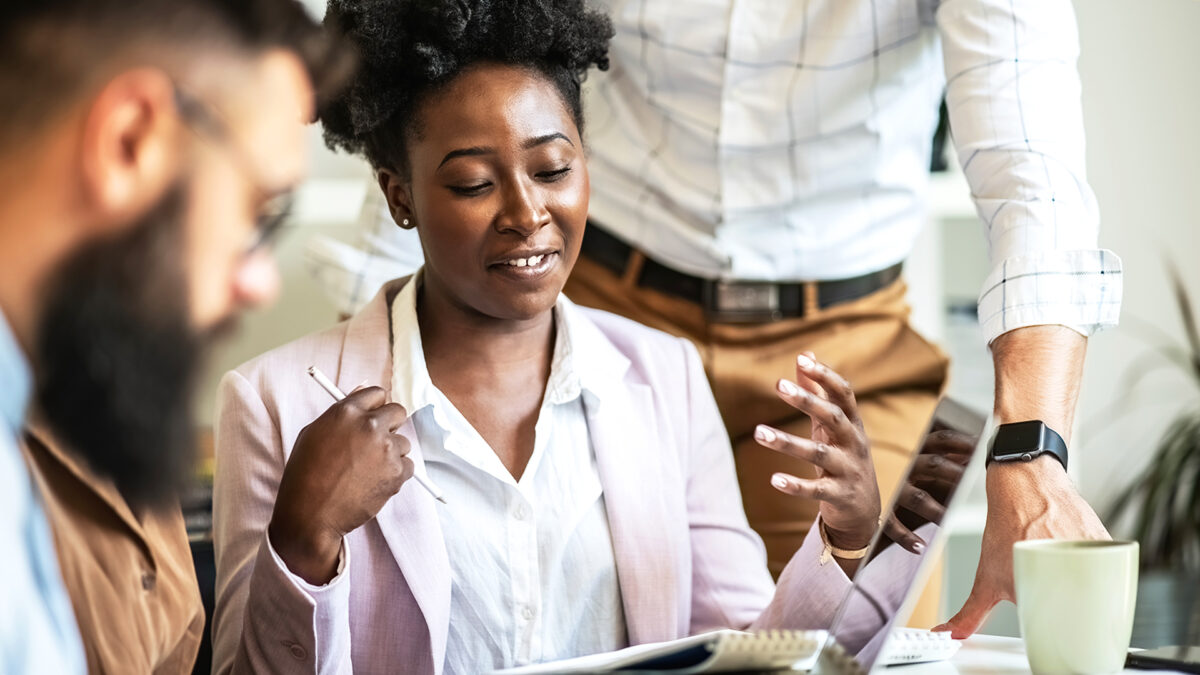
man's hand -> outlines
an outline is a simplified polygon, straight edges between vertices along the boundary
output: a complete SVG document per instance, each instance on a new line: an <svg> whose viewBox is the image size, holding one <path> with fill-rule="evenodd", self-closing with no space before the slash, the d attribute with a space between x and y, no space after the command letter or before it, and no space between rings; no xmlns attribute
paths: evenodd
<svg viewBox="0 0 1200 675"><path fill-rule="evenodd" d="M989 468L986 481L988 505L980 562L972 590L963 608L947 623L934 629L938 631L951 630L953 639L964 639L974 633L985 620L993 607L1001 600L1015 601L1012 565L1012 549L1016 542L1029 539L1111 539L1109 534L1093 510L1079 494L1059 462L1054 457L1042 456L1029 463L994 464Z"/></svg>
<svg viewBox="0 0 1200 675"><path fill-rule="evenodd" d="M951 630L954 638L962 640L975 632L999 600L1015 601L1012 567L1012 547L1017 541L1042 538L1069 539L1107 539L1111 538L1092 508L1084 501L1057 459L1044 455L1028 463L994 463L988 468L986 482L988 505L980 562L972 590L962 609L949 622L933 630ZM991 345L995 365L996 387L994 416L997 424L1040 420L1059 433L1069 445L1086 347L1086 338L1066 326L1032 326L1014 330L997 338Z"/></svg>
<svg viewBox="0 0 1200 675"><path fill-rule="evenodd" d="M329 409L301 431L283 474L268 530L271 544L292 572L314 585L326 584L335 574L343 537L372 518L413 474L414 466L408 455L410 447L406 438L393 434L408 418L400 404L386 402L386 392L377 386L355 391Z"/></svg>

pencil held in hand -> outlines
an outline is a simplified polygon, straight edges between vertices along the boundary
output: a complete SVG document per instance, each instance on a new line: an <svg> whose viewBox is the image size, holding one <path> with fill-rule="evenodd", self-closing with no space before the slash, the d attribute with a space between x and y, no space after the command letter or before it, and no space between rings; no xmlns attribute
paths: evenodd
<svg viewBox="0 0 1200 675"><path fill-rule="evenodd" d="M308 374L328 393L337 401L343 400L346 396L324 373L314 366L310 366L307 370ZM419 474L414 474L413 476L421 486L433 496L438 502L447 503L442 495L440 490L428 479Z"/></svg>

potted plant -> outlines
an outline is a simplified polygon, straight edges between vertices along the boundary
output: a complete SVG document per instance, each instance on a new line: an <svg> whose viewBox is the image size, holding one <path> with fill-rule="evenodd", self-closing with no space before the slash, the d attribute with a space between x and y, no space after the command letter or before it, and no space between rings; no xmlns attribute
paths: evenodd
<svg viewBox="0 0 1200 675"><path fill-rule="evenodd" d="M1199 395L1196 402L1178 414L1159 441L1148 465L1114 500L1106 521L1111 524L1121 521L1131 524L1127 534L1141 543L1141 569L1133 642L1134 646L1153 647L1168 644L1200 644L1200 469L1200 399ZM1126 376L1128 387L1121 387L1118 391L1129 391L1148 372L1150 363L1173 366L1200 390L1200 331L1189 295L1176 268L1170 266L1169 271L1175 297L1185 330L1186 344L1181 345L1157 331L1156 348L1132 365Z"/></svg>

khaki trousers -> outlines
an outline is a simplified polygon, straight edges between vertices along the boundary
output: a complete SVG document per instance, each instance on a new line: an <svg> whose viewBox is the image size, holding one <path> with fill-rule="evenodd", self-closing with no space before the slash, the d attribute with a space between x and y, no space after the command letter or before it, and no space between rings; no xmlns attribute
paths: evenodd
<svg viewBox="0 0 1200 675"><path fill-rule="evenodd" d="M815 475L810 464L759 446L751 437L756 424L765 423L801 437L810 435L809 418L782 402L774 392L778 378L795 379L795 356L807 350L846 378L854 388L865 429L870 441L883 503L887 505L942 393L948 372L948 357L911 328L903 279L869 296L822 310L816 309L814 292L805 317L758 324L710 324L698 304L636 285L633 278L640 265L632 264L624 279L582 255L564 291L577 304L609 311L694 342L701 355L733 447L747 518L766 544L770 572L777 577L813 525L819 504L782 494L769 485L770 476L779 470L803 477ZM930 628L937 620L939 576L936 572L909 624Z"/></svg>

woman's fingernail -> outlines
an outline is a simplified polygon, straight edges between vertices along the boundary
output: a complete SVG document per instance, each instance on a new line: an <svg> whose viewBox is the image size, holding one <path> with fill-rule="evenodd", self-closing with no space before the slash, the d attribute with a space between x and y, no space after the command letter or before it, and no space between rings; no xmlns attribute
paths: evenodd
<svg viewBox="0 0 1200 675"><path fill-rule="evenodd" d="M773 442L777 437L774 431L764 425L757 425L755 432L755 436L757 440L768 443Z"/></svg>
<svg viewBox="0 0 1200 675"><path fill-rule="evenodd" d="M788 380L781 380L778 386L780 391L786 395L795 396L799 394L799 390L797 386Z"/></svg>
<svg viewBox="0 0 1200 675"><path fill-rule="evenodd" d="M781 475L777 474L772 477L771 481L772 485L778 489L785 489L789 488L790 484L789 480Z"/></svg>
<svg viewBox="0 0 1200 675"><path fill-rule="evenodd" d="M797 365L802 369L806 370L810 369L814 366L814 362L808 357L802 354L797 356Z"/></svg>
<svg viewBox="0 0 1200 675"><path fill-rule="evenodd" d="M912 544L912 549L914 553L918 554L922 554L925 550L925 545L920 542L916 542Z"/></svg>

